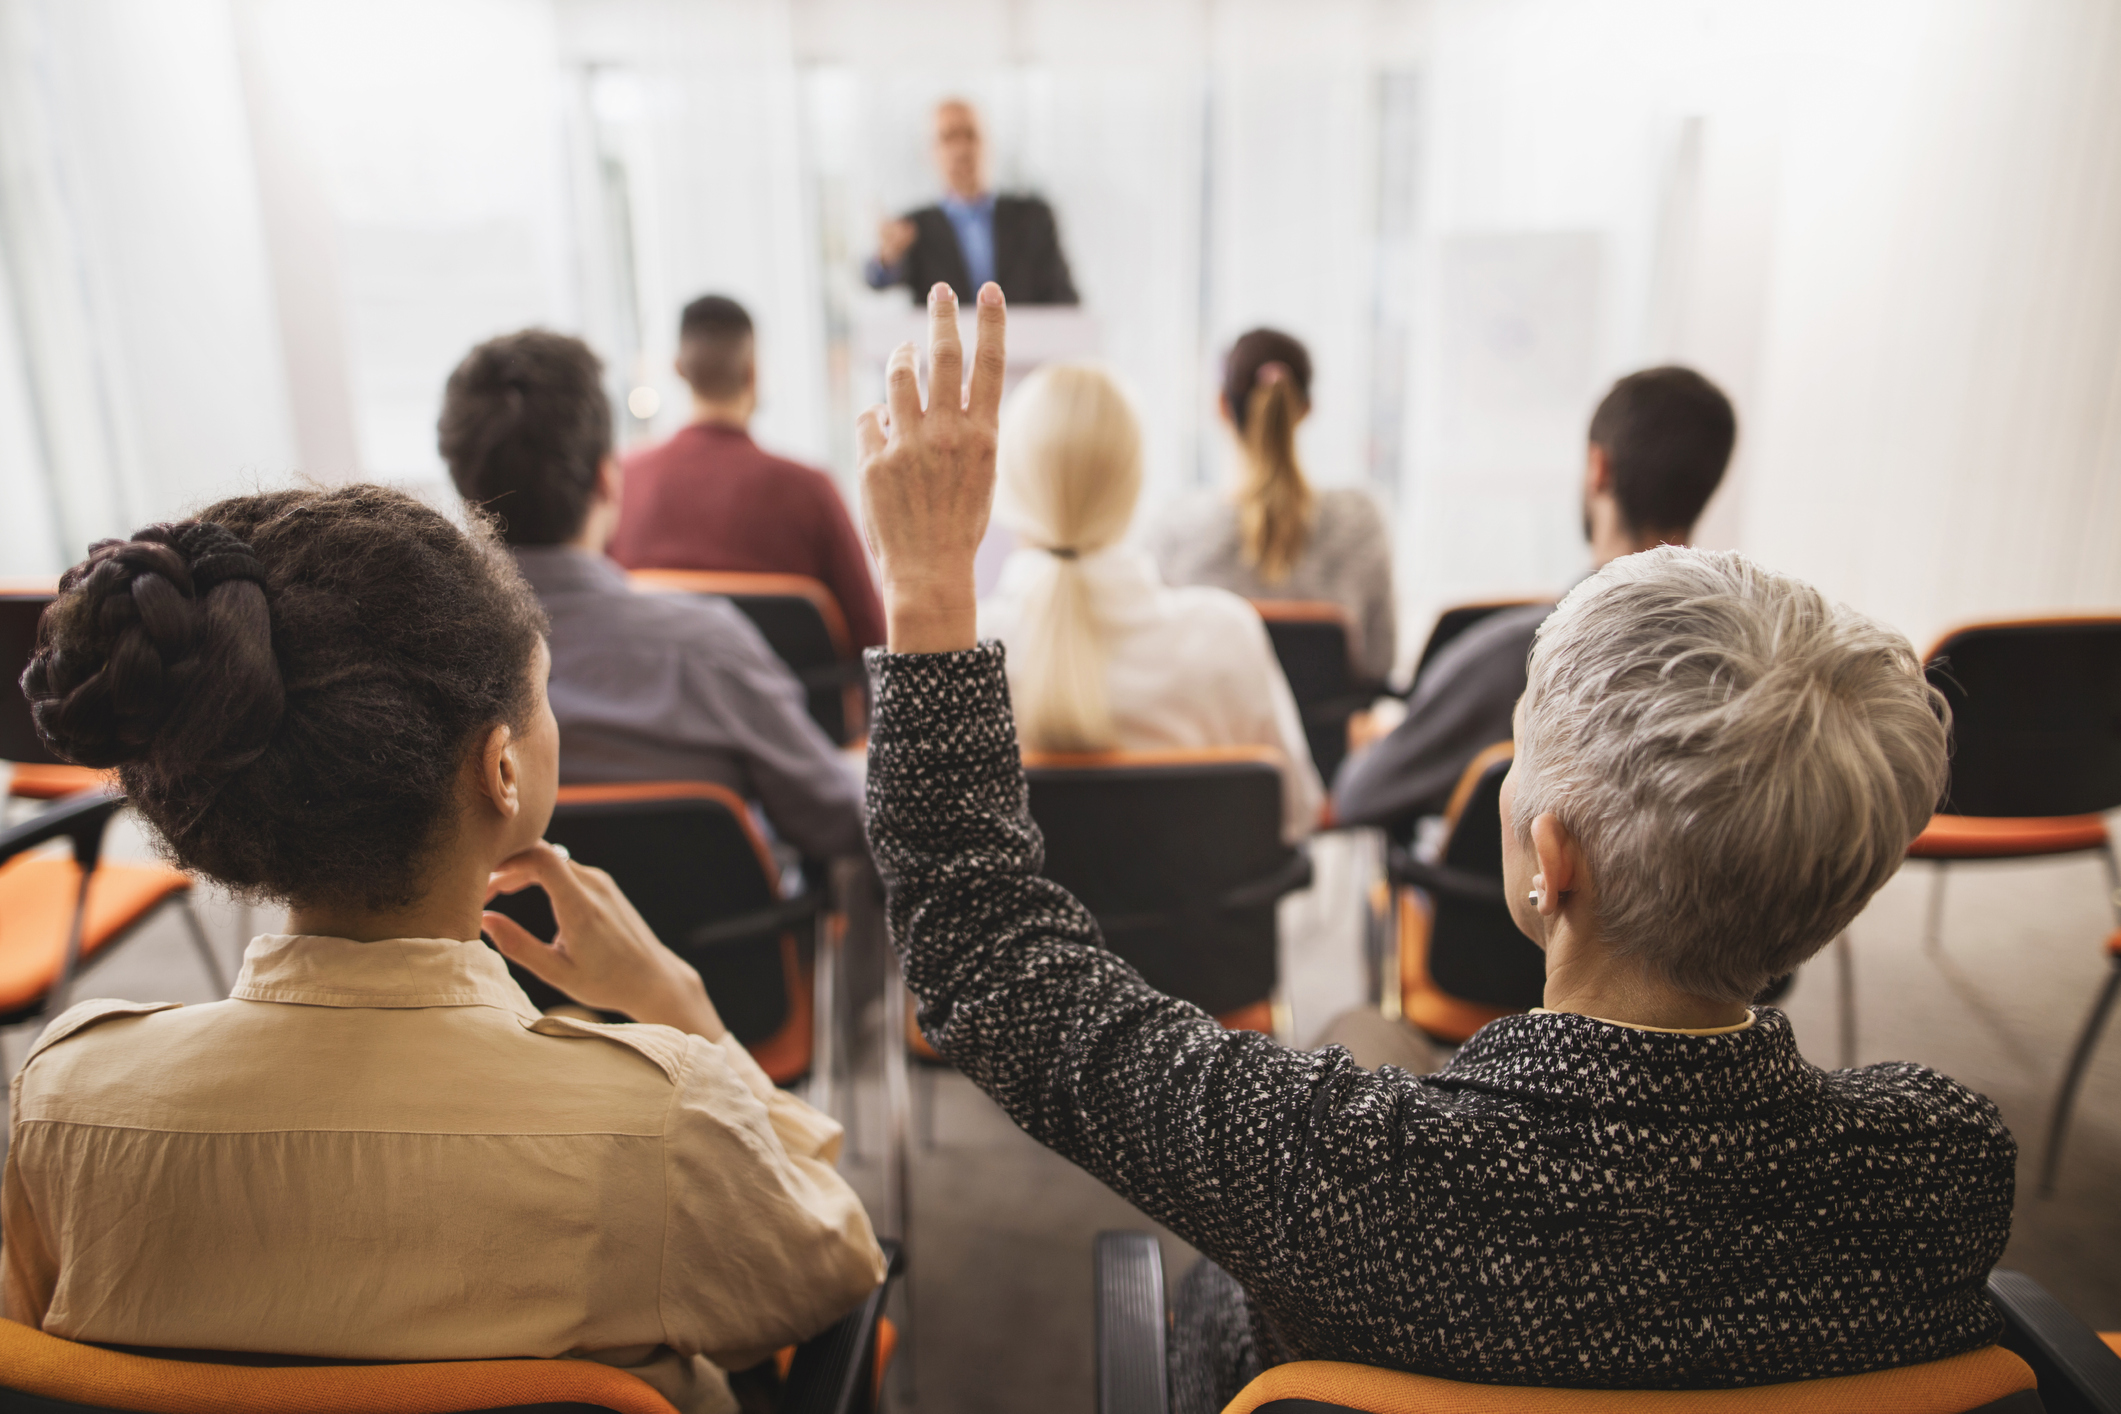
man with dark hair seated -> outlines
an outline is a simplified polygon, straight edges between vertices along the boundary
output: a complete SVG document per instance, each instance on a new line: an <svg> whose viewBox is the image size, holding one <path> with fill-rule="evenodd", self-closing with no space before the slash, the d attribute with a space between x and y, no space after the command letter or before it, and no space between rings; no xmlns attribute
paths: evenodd
<svg viewBox="0 0 2121 1414"><path fill-rule="evenodd" d="M822 582L838 600L857 650L883 642L883 616L864 551L840 493L825 472L762 451L747 430L758 401L755 337L750 315L733 299L709 294L685 306L676 368L693 392L693 420L673 437L625 458L626 493L608 553L628 569L650 568L800 574Z"/></svg>
<svg viewBox="0 0 2121 1414"><path fill-rule="evenodd" d="M1667 366L1638 371L1619 380L1602 400L1590 423L1583 494L1583 523L1595 570L1620 557L1663 544L1686 545L1701 511L1721 481L1735 442L1736 422L1730 402L1714 384L1689 368ZM1496 611L1444 646L1423 672L1402 722L1380 742L1346 761L1333 784L1333 810L1341 824L1379 826L1405 834L1420 816L1441 814L1466 767L1482 749L1511 736L1511 712L1526 686L1526 667L1536 631L1554 606L1542 603Z"/></svg>
<svg viewBox="0 0 2121 1414"><path fill-rule="evenodd" d="M863 853L859 782L806 710L802 687L743 614L723 600L701 596L640 594L602 553L618 517L622 472L611 447L611 416L597 356L579 339L532 329L490 340L472 350L449 378L439 428L439 445L460 494L499 517L504 538L551 620L551 702L561 730L560 777L568 784L677 779L715 781L759 801L777 834L807 855L822 859Z"/></svg>

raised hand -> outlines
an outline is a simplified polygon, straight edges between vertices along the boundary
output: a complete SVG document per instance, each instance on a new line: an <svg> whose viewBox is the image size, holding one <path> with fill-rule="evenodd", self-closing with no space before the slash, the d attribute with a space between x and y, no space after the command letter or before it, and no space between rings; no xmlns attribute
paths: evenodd
<svg viewBox="0 0 2121 1414"><path fill-rule="evenodd" d="M621 1013L638 1021L664 1024L717 1041L726 1033L695 969L664 947L606 871L572 862L562 851L542 842L504 861L491 877L487 899L537 884L545 888L559 929L552 943L544 943L505 915L485 912L482 928L504 955L585 1006Z"/></svg>
<svg viewBox="0 0 2121 1414"><path fill-rule="evenodd" d="M1001 289L991 281L978 291L977 344L969 391L965 391L955 295L945 283L930 290L930 404L921 407L912 342L895 349L887 369L887 405L868 408L857 422L858 471L865 533L880 570L891 651L919 653L956 651L976 646L977 620L973 562L987 527L994 491L996 438L1004 368L1005 308Z"/></svg>

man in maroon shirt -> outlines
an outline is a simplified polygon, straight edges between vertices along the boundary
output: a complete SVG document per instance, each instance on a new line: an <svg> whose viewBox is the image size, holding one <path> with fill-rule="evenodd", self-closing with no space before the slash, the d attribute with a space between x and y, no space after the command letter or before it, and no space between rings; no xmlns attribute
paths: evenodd
<svg viewBox="0 0 2121 1414"><path fill-rule="evenodd" d="M821 471L762 452L746 431L757 401L753 322L736 301L711 295L693 301L683 310L677 369L693 390L693 421L668 440L625 457L621 517L607 553L623 567L800 574L823 582L839 602L857 650L884 643L883 614L859 536L835 484Z"/></svg>

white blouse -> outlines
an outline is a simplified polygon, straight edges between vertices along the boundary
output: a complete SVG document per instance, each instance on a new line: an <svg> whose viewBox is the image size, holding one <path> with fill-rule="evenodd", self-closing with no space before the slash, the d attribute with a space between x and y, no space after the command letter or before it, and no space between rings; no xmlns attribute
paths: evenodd
<svg viewBox="0 0 2121 1414"><path fill-rule="evenodd" d="M1324 796L1296 704L1258 613L1243 598L1218 588L1166 586L1148 552L1122 545L1087 555L1077 562L1106 635L1108 699L1122 750L1160 750L1253 745L1273 748L1282 756L1284 837L1292 843L1314 831ZM1040 549L1019 549L1005 563L994 593L979 605L979 636L1001 640L1007 650L1012 695L1024 693L1020 639L1026 593L1044 568Z"/></svg>

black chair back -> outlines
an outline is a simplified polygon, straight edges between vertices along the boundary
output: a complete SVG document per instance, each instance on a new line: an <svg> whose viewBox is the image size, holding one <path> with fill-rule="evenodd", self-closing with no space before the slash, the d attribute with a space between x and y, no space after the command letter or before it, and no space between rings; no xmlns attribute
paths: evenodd
<svg viewBox="0 0 2121 1414"><path fill-rule="evenodd" d="M1951 778L1944 812L1974 816L2035 817L2101 813L2121 806L2121 615L1975 625L1949 634L1930 654L1926 675L1945 697L1953 712Z"/></svg>
<svg viewBox="0 0 2121 1414"><path fill-rule="evenodd" d="M1503 871L1499 793L1511 762L1506 758L1489 763L1461 804L1439 862L1455 874L1493 882L1489 890L1432 889L1435 913L1429 941L1428 968L1435 985L1462 1000L1525 1011L1542 1004L1545 985L1545 954L1519 931L1500 893Z"/></svg>
<svg viewBox="0 0 2121 1414"><path fill-rule="evenodd" d="M786 922L733 941L718 941L704 930L737 918L771 919L781 901L738 797L718 785L686 783L684 795L657 795L673 786L564 788L545 838L566 847L575 860L608 871L657 937L697 968L725 1024L741 1042L753 1046L774 1035L788 1019L791 1002L784 973L780 937L790 929ZM495 899L491 907L548 942L557 930L544 890L534 887ZM571 999L511 963L511 972L541 1010Z"/></svg>
<svg viewBox="0 0 2121 1414"><path fill-rule="evenodd" d="M0 760L20 763L59 764L59 759L47 750L35 732L28 702L19 683L34 653L38 624L44 610L56 596L46 593L0 592L0 672L6 679L0 686Z"/></svg>
<svg viewBox="0 0 2121 1414"><path fill-rule="evenodd" d="M1254 601L1262 616L1278 660L1302 715L1312 759L1323 781L1329 785L1347 752L1347 720L1365 701L1353 670L1347 624L1336 606L1302 602Z"/></svg>
<svg viewBox="0 0 2121 1414"><path fill-rule="evenodd" d="M821 582L797 575L707 571L642 570L631 575L636 586L653 591L703 593L726 598L753 623L767 643L803 684L809 715L835 744L846 745L861 733L865 673L836 600Z"/></svg>
<svg viewBox="0 0 2121 1414"><path fill-rule="evenodd" d="M1446 608L1439 616L1417 662L1413 677L1413 682L1418 682L1421 674L1440 651L1453 640L1483 620L1500 611L1546 601L1528 599L1463 604Z"/></svg>
<svg viewBox="0 0 2121 1414"><path fill-rule="evenodd" d="M1026 761L1031 812L1045 839L1045 876L1061 884L1096 915L1110 947L1140 970L1150 984L1221 1016L1270 997L1276 983L1276 900L1309 882L1308 855L1281 840L1281 776L1269 754L1233 751L1077 758L1090 764L1057 764L1070 758L1032 757Z"/></svg>

